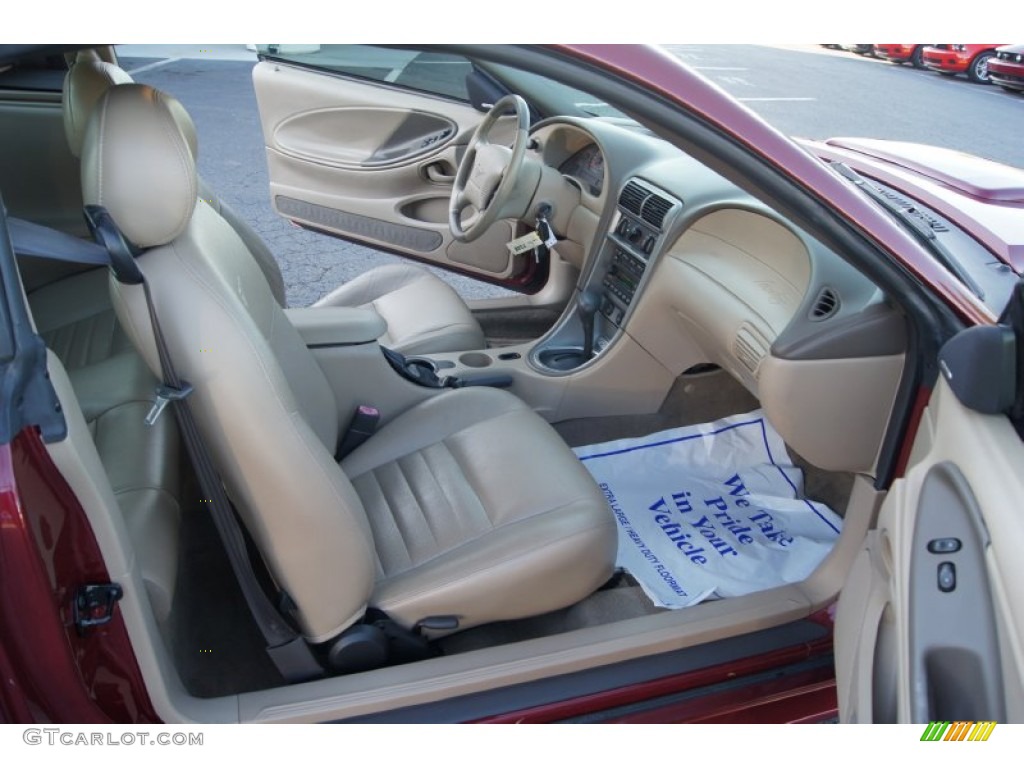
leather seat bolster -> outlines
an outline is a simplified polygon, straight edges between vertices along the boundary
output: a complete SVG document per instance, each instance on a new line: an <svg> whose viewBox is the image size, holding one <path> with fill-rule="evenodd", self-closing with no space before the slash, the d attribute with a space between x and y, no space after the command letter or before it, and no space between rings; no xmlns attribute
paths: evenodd
<svg viewBox="0 0 1024 768"><path fill-rule="evenodd" d="M363 273L335 289L329 294L316 302L314 306L364 306L369 305L386 294L407 288L424 280L430 274L420 267L409 264L388 264Z"/></svg>
<svg viewBox="0 0 1024 768"><path fill-rule="evenodd" d="M234 209L217 196L202 177L198 177L199 197L224 218L240 237L255 259L266 279L273 295L278 304L283 307L287 307L286 291L282 273L279 264L267 245L247 221L240 216Z"/></svg>

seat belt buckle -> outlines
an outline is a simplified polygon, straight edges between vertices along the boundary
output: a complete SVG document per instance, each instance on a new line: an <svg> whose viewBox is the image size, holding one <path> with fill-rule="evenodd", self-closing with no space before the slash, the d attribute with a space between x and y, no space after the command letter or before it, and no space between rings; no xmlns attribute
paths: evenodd
<svg viewBox="0 0 1024 768"><path fill-rule="evenodd" d="M193 393L193 388L191 384L183 381L178 389L165 384L157 387L153 404L146 416L144 420L146 425L150 427L154 425L166 407L170 402L183 400Z"/></svg>

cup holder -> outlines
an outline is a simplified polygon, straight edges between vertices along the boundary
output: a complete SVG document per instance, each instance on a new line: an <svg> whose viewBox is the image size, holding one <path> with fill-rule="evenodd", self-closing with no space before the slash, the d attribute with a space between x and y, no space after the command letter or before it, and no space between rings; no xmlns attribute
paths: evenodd
<svg viewBox="0 0 1024 768"><path fill-rule="evenodd" d="M412 357L406 357L406 364L409 366L413 366L425 369L437 374L438 369L437 363L433 359L422 357L414 356Z"/></svg>
<svg viewBox="0 0 1024 768"><path fill-rule="evenodd" d="M537 361L541 367L557 371L569 371L579 367L585 362L582 349L578 347L556 347L541 349L537 354Z"/></svg>
<svg viewBox="0 0 1024 768"><path fill-rule="evenodd" d="M490 366L494 360L487 354L482 352L467 352L459 356L459 362L463 365L472 368L482 368Z"/></svg>

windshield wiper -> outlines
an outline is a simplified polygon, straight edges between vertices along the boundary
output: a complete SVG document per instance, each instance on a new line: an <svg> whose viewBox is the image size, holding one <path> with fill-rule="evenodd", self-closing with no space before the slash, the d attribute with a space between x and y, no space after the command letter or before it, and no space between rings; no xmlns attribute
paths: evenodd
<svg viewBox="0 0 1024 768"><path fill-rule="evenodd" d="M842 162L833 162L830 166L860 189L906 226L930 252L980 299L984 300L985 292L958 261L950 251L939 239L923 219L915 206L902 204L886 196L867 179Z"/></svg>

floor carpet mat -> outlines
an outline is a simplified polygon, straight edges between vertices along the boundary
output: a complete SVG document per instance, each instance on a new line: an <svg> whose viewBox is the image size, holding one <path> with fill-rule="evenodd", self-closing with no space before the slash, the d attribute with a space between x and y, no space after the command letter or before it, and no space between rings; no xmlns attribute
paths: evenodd
<svg viewBox="0 0 1024 768"><path fill-rule="evenodd" d="M632 573L656 605L673 608L688 607L710 597L738 596L805 579L828 553L841 532L841 519L825 505L803 498L803 471L791 461L784 443L759 410L706 423L668 430L644 437L624 439L574 449L599 484L619 524L618 566Z"/></svg>

